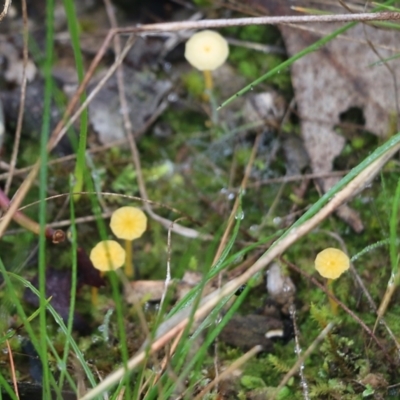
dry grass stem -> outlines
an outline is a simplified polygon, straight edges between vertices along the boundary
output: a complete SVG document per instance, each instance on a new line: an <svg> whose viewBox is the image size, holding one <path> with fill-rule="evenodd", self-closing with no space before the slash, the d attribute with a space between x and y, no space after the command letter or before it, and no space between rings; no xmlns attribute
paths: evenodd
<svg viewBox="0 0 400 400"><path fill-rule="evenodd" d="M19 149L22 127L23 117L25 109L26 92L27 78L26 70L28 62L28 20L27 7L26 0L22 0L23 33L23 63L22 78L20 99L20 103L18 112L17 123L14 141L12 154L9 166L9 174L7 180L5 184L4 193L8 196L12 181L16 165Z"/></svg>
<svg viewBox="0 0 400 400"><path fill-rule="evenodd" d="M271 16L243 18L221 19L194 21L188 21L161 23L144 25L140 25L135 27L120 28L116 30L116 33L135 33L158 32L174 31L188 29L202 29L219 28L236 26L259 25L269 25L309 23L320 22L358 22L379 21L400 20L400 13L392 12L381 12L379 13L336 14L328 15L285 16Z"/></svg>
<svg viewBox="0 0 400 400"><path fill-rule="evenodd" d="M6 343L9 356L11 372L11 375L14 388L15 394L18 400L20 397L19 398L18 384L18 380L16 374L15 365L14 363L12 350L10 345L9 340L6 340Z"/></svg>

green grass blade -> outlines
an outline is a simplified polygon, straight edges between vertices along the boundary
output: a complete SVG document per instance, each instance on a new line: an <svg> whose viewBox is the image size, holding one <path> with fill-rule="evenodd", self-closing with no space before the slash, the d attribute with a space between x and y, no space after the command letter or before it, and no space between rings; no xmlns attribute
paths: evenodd
<svg viewBox="0 0 400 400"><path fill-rule="evenodd" d="M71 335L69 339L71 346L87 377L92 386L95 387L96 385L96 381L91 371L88 366L83 354L80 350L77 344ZM47 306L47 308L53 317L56 322L60 327L64 335L68 336L68 330L62 319L50 303ZM16 280L20 282L31 290L35 294L39 297L40 295L39 291L28 281L18 275L11 273L5 274L12 277ZM8 277L7 275L8 282L11 282ZM1 263L0 266L1 269Z"/></svg>
<svg viewBox="0 0 400 400"><path fill-rule="evenodd" d="M283 70L289 67L296 61L300 59L306 55L319 49L327 43L339 35L345 32L349 29L356 25L358 23L352 22L336 30L332 33L322 38L306 48L302 50L279 65L269 71L265 74L258 78L248 85L236 93L221 104L217 109L217 111L229 104L237 98L252 90L257 85L279 73Z"/></svg>
<svg viewBox="0 0 400 400"><path fill-rule="evenodd" d="M51 398L50 387L50 373L48 365L47 344L46 299L45 295L46 291L46 285L45 281L46 271L46 257L45 252L46 248L45 229L47 212L45 199L47 195L47 144L50 133L51 103L53 81L52 76L53 55L54 41L54 13L55 9L54 0L46 0L46 48L45 61L43 67L43 73L45 81L42 127L40 141L40 157L41 161L39 175L40 182L39 193L39 221L41 229L39 240L39 271L40 313L39 317L40 325L40 345L37 349L43 366L43 398L47 399Z"/></svg>
<svg viewBox="0 0 400 400"><path fill-rule="evenodd" d="M9 289L8 294L16 308L18 314L21 319L24 326L35 349L38 354L44 370L46 367L53 389L57 392L55 393L60 393L55 381L54 377L51 372L49 368L48 363L44 364L42 357L41 359L42 353L40 350L41 341L37 337L23 308L21 301L17 296L17 291L12 282L9 275L15 275L5 270L4 264L0 258L0 272L8 289ZM45 338L46 342L48 340L47 329L42 334ZM43 304L39 304L39 319L42 312L41 308ZM40 292L36 289L35 289L38 296L40 296ZM17 275L19 279L23 279ZM47 304L47 299L44 303ZM46 361L47 359L47 353L46 355Z"/></svg>
<svg viewBox="0 0 400 400"><path fill-rule="evenodd" d="M78 18L76 12L73 0L63 0L64 8L66 13L69 33L70 33L75 62L79 83L81 83L84 77L84 65L80 46ZM75 182L73 192L81 192L83 188L85 165L86 167L85 157L87 137L88 115L88 111L86 108L82 113L80 119L80 134L75 173ZM80 100L82 104L86 99L86 95L85 93L82 93ZM73 197L76 201L79 198L79 194Z"/></svg>
<svg viewBox="0 0 400 400"><path fill-rule="evenodd" d="M71 233L72 237L71 244L71 256L72 260L71 281L70 302L68 319L67 326L67 330L66 339L64 347L62 363L63 363L63 368L60 375L59 383L59 387L62 388L65 374L67 361L69 350L69 346L72 335L72 331L75 308L77 285L77 244L76 240L77 236L77 231L75 221L75 215L74 200L72 195L72 191L70 191L70 205Z"/></svg>
<svg viewBox="0 0 400 400"><path fill-rule="evenodd" d="M398 264L399 260L398 255L397 235L398 217L398 213L400 202L400 178L397 185L395 194L392 205L392 211L390 219L390 246L389 244L390 252L390 256L392 272L392 276L396 276L398 272Z"/></svg>
<svg viewBox="0 0 400 400"><path fill-rule="evenodd" d="M4 388L5 390L12 400L19 400L15 393L13 389L5 379L0 372L0 400L2 397L2 393Z"/></svg>

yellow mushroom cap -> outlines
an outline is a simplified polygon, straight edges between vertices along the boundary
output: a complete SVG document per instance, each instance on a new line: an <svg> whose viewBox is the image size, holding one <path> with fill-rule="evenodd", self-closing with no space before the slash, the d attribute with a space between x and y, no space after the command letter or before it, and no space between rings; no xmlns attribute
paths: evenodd
<svg viewBox="0 0 400 400"><path fill-rule="evenodd" d="M227 41L217 32L209 30L205 30L196 33L186 42L185 51L185 58L191 65L201 71L207 70L212 71L221 66L226 60L229 54L229 47Z"/></svg>
<svg viewBox="0 0 400 400"><path fill-rule="evenodd" d="M318 254L315 260L315 268L320 274L322 276L329 279L336 279L344 272L349 269L350 265L350 261L348 256L342 251L338 249L334 248L328 248L318 253Z"/></svg>
<svg viewBox="0 0 400 400"><path fill-rule="evenodd" d="M95 268L101 271L108 271L117 269L124 265L125 261L125 251L119 243L115 241L111 240L107 240L99 242L92 250L90 254L90 258Z"/></svg>
<svg viewBox="0 0 400 400"><path fill-rule="evenodd" d="M138 238L143 234L146 229L147 223L147 218L144 212L138 208L129 206L125 206L118 209L112 214L110 222L110 227L115 236L120 239L131 240Z"/></svg>

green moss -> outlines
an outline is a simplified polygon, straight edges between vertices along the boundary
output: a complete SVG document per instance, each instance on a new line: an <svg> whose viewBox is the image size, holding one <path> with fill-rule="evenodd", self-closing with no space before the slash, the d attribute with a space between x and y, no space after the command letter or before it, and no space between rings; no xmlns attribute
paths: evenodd
<svg viewBox="0 0 400 400"><path fill-rule="evenodd" d="M205 87L204 78L201 72L200 72L196 70L193 70L181 76L181 78L184 85L184 86L188 92L189 95L194 97L199 99L201 95L203 95Z"/></svg>

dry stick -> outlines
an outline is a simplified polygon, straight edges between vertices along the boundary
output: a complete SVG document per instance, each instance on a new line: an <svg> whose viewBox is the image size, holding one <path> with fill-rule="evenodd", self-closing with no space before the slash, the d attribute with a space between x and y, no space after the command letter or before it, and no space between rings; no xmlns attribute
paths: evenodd
<svg viewBox="0 0 400 400"><path fill-rule="evenodd" d="M5 0L5 4L4 5L3 10L0 15L0 20L1 22L4 17L5 17L8 12L8 10L11 4L11 0Z"/></svg>
<svg viewBox="0 0 400 400"><path fill-rule="evenodd" d="M280 255L290 246L313 229L355 194L359 192L367 183L371 181L384 165L400 148L400 144L397 143L367 167L332 198L332 200L321 209L313 216L295 229L288 232L287 235L275 244L246 271L240 276L228 282L220 289L216 290L205 297L194 314L194 321L204 317L217 305L220 300L236 291L239 287L247 282L252 276L261 271L273 260ZM180 332L187 325L191 311L190 306L173 316L159 327L157 335L149 350L151 352L155 352L160 349ZM102 393L108 388L116 383L125 375L125 368L120 368L109 375L96 387L89 391L81 400L87 400L92 399ZM145 358L146 354L146 350L142 350L128 361L128 369L131 370L137 367ZM373 337L378 346L385 352L385 350L378 340L361 320L359 323L368 334Z"/></svg>
<svg viewBox="0 0 400 400"><path fill-rule="evenodd" d="M274 392L270 398L272 400L274 400L279 393L279 392L287 383L292 376L297 372L304 362L311 354L322 340L323 340L333 327L334 325L333 323L329 323L322 331L313 342L307 349L302 356L298 358L298 359L291 369L287 372Z"/></svg>
<svg viewBox="0 0 400 400"><path fill-rule="evenodd" d="M198 29L217 28L237 26L258 25L273 25L293 23L294 24L302 23L325 22L356 22L375 21L400 20L400 13L394 12L381 12L379 13L363 13L353 14L321 15L293 16L258 17L208 20L160 23L144 25L139 25L134 27L120 28L116 30L116 33L136 33L155 32L174 31L188 29Z"/></svg>
<svg viewBox="0 0 400 400"><path fill-rule="evenodd" d="M222 380L230 374L240 367L250 359L263 350L263 348L260 344L253 347L253 348L236 360L225 370L216 378L205 387L193 400L199 400L203 399L206 394Z"/></svg>
<svg viewBox="0 0 400 400"><path fill-rule="evenodd" d="M12 154L10 162L9 176L5 184L4 193L8 196L9 189L10 189L17 160L21 135L23 118L25 106L26 94L27 76L26 71L28 60L28 20L26 0L22 0L23 31L23 64L22 79L20 100L20 104L18 113L17 124L14 141Z"/></svg>

